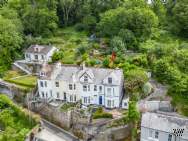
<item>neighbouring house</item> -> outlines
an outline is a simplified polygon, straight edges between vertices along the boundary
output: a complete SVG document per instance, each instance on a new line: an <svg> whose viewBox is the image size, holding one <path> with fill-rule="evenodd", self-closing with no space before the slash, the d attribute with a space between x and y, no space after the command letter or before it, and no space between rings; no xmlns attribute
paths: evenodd
<svg viewBox="0 0 188 141"><path fill-rule="evenodd" d="M54 53L55 52L59 50L56 47L48 45L31 45L25 52L25 61L30 62L39 62L44 63L42 62L47 62L51 61L51 58Z"/></svg>
<svg viewBox="0 0 188 141"><path fill-rule="evenodd" d="M145 1L149 4L152 4L155 0L147 0ZM161 0L162 3L167 3L168 0Z"/></svg>
<svg viewBox="0 0 188 141"><path fill-rule="evenodd" d="M188 141L188 118L182 117L179 115L171 113L151 113L147 112L147 113L142 114L141 129L141 137L140 141Z"/></svg>
<svg viewBox="0 0 188 141"><path fill-rule="evenodd" d="M107 108L119 108L121 104L121 101L123 97L123 92L124 80L123 71L120 69L107 69L101 68L87 67L83 64L82 66L70 65L63 65L59 63L53 65L44 64L40 73L40 76L38 80L38 85L39 95L41 99L51 99L60 100L68 102L77 102L81 100L82 104L86 106L89 105L99 105L104 106Z"/></svg>

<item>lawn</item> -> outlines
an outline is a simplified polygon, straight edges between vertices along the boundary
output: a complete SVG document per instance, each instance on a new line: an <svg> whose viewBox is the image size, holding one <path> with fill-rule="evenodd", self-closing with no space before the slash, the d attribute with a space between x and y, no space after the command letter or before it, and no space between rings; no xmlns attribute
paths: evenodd
<svg viewBox="0 0 188 141"><path fill-rule="evenodd" d="M7 81L8 82L13 83L21 87L26 88L32 88L36 86L37 82L37 77L35 76L29 75L25 75L19 72L15 71L11 71L13 70L9 71L8 71L3 78L3 80Z"/></svg>

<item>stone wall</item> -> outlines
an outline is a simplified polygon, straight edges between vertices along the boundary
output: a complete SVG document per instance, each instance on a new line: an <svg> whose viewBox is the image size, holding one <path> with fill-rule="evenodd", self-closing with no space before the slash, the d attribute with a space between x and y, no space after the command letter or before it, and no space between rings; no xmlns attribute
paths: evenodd
<svg viewBox="0 0 188 141"><path fill-rule="evenodd" d="M91 140L94 141L122 141L126 139L130 134L130 129L128 125L124 126L116 128L111 128L105 131L100 133L93 139Z"/></svg>

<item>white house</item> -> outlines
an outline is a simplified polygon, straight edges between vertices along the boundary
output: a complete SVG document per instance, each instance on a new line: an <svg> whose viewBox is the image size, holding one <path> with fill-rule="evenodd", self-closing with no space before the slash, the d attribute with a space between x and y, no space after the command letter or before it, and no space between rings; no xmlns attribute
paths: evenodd
<svg viewBox="0 0 188 141"><path fill-rule="evenodd" d="M47 62L51 61L51 58L54 52L58 51L58 49L53 46L41 45L31 45L25 52L25 61L30 62Z"/></svg>
<svg viewBox="0 0 188 141"><path fill-rule="evenodd" d="M178 115L170 113L151 113L147 112L147 113L142 114L141 129L141 137L140 141L188 141L188 118L182 117Z"/></svg>
<svg viewBox="0 0 188 141"><path fill-rule="evenodd" d="M108 108L113 108L120 107L121 102L123 95L123 86L124 80L123 71L120 69L109 69L89 67L72 65L63 65L59 63L55 65L49 65L45 64L42 69L40 73L40 77L38 80L38 86L40 98L45 99L50 99L52 98L56 100L60 100L70 102L76 102L81 100L83 105L89 105L91 104L104 106Z"/></svg>

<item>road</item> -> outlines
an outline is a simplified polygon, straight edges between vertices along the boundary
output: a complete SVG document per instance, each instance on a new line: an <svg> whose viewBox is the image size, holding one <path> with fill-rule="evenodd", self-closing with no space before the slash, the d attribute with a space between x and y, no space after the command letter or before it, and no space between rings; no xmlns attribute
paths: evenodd
<svg viewBox="0 0 188 141"><path fill-rule="evenodd" d="M50 133L54 134L53 135L53 136L49 137L49 140L47 141L54 141L54 138L52 137L56 137L55 136L61 138L61 140L59 141L79 141L79 139L70 133L55 125L43 119L42 122L42 126L45 130L49 131L45 133L51 132Z"/></svg>

